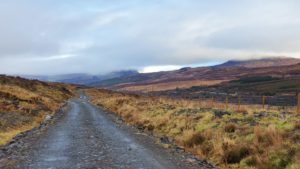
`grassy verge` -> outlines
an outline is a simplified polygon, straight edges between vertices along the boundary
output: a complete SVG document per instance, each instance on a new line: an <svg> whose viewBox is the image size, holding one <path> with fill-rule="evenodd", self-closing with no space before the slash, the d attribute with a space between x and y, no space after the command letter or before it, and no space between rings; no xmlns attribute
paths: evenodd
<svg viewBox="0 0 300 169"><path fill-rule="evenodd" d="M267 111L256 109L244 109L237 112L233 110L226 111L218 109L213 109L204 104L200 104L196 102L172 100L164 98L154 98L125 94L103 90L89 89L85 91L90 97L93 103L119 115L128 123L153 133L158 137L165 136L174 141L177 145L182 147L187 151L191 152L200 158L205 159L221 168L247 168L270 169L279 169L283 168L294 169L300 168L300 115L293 112Z"/></svg>
<svg viewBox="0 0 300 169"><path fill-rule="evenodd" d="M73 96L74 90L72 86L55 83L46 83L33 80L26 80L21 78L4 76L0 76L0 146L5 144L18 134L24 131L29 130L39 125L44 119L46 115L51 115L59 109L64 103L68 99Z"/></svg>

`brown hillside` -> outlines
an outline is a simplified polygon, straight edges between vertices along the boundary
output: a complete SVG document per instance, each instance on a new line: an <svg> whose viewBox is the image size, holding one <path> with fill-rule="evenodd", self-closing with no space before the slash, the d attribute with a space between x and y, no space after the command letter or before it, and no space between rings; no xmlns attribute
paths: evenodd
<svg viewBox="0 0 300 169"><path fill-rule="evenodd" d="M257 68L235 67L227 67L223 68L213 67L207 67L195 68L180 70L164 72L152 73L144 74L140 74L136 76L132 76L131 79L127 79L126 83L119 83L114 85L113 88L118 89L126 89L135 90L134 86L138 87L139 86L152 85L157 86L158 84L162 84L166 85L169 83L173 88L180 87L180 83L184 82L187 84L192 81L204 81L201 83L209 84L210 82L214 82L218 81L220 82L233 80L238 79L242 77L253 76L261 76L284 77L291 77L300 76L300 64L296 64L294 65L283 66L263 67ZM190 83L190 85L184 87L198 86L202 86L197 83ZM217 83L212 83L210 84L214 85ZM162 87L161 90L165 90Z"/></svg>
<svg viewBox="0 0 300 169"><path fill-rule="evenodd" d="M73 96L73 89L71 86L62 84L54 83L48 83L42 82L35 80L28 80L17 77L9 77L1 74L0 79L0 145L4 144L17 134L24 131L32 128L39 125L47 115L51 115L59 109L64 103L68 99Z"/></svg>
<svg viewBox="0 0 300 169"><path fill-rule="evenodd" d="M278 57L276 58L268 58L262 59L244 60L245 61L239 60L232 60L224 63L220 65L216 66L217 67L221 68L222 67L232 67L234 66L251 68L266 67L283 66L292 65L300 63L300 59L294 58L282 57Z"/></svg>

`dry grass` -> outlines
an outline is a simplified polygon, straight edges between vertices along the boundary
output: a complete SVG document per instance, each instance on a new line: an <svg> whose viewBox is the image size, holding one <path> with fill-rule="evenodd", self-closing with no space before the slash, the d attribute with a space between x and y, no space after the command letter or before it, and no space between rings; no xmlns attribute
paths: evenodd
<svg viewBox="0 0 300 169"><path fill-rule="evenodd" d="M17 134L24 131L28 130L34 127L39 125L46 115L52 114L68 99L73 96L74 90L72 86L55 83L46 83L33 80L27 80L20 78L16 77L0 76L0 146L6 143Z"/></svg>
<svg viewBox="0 0 300 169"><path fill-rule="evenodd" d="M178 88L184 89L189 88L195 86L210 86L219 84L226 81L227 80L189 80L191 81L187 81L169 82L162 82L153 84L141 85L134 85L126 87L121 88L122 90L135 91L149 92L154 91L159 91L172 90Z"/></svg>
<svg viewBox="0 0 300 169"><path fill-rule="evenodd" d="M231 123L227 124L224 126L224 131L228 133L232 133L235 132L236 128L237 128L235 124Z"/></svg>
<svg viewBox="0 0 300 169"><path fill-rule="evenodd" d="M85 92L90 96L93 103L119 115L129 124L134 125L143 130L151 132L158 137L166 136L180 146L193 153L202 159L206 159L221 168L246 168L271 169L288 168L290 169L299 167L300 151L300 135L298 127L300 120L300 116L293 112L266 111L259 109L249 109L248 105L242 106L238 113L235 108L224 112L224 105L214 104L214 109L209 102L196 102L184 100L173 100L166 98L156 98L125 94L103 90L90 89Z"/></svg>
<svg viewBox="0 0 300 169"><path fill-rule="evenodd" d="M33 121L30 123L25 125L19 126L13 127L15 128L9 128L11 129L0 132L0 145L3 145L7 143L8 142L18 134L31 129L38 126L40 121L42 121L42 119L35 119L35 121Z"/></svg>

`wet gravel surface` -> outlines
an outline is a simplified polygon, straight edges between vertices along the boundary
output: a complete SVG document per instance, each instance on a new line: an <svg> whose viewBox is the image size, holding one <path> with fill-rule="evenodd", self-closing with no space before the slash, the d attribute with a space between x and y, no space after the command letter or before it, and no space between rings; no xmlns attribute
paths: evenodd
<svg viewBox="0 0 300 169"><path fill-rule="evenodd" d="M23 139L20 144L16 144L17 148L13 147L13 151L7 155L8 157L0 159L0 163L7 163L7 165L2 165L1 168L15 168L46 169L70 169L83 168L87 169L91 168L108 169L176 169L180 168L189 169L208 169L213 167L204 161L198 160L180 150L166 149L155 143L156 141L154 138L138 131L138 130L124 124L116 117L94 106L84 99L75 99L68 102L68 109L63 115L47 128L30 135Z"/></svg>

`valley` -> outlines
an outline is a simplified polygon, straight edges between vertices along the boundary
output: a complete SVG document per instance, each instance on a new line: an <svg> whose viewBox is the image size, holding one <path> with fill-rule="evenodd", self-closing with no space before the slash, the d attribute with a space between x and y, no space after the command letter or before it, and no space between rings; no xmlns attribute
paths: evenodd
<svg viewBox="0 0 300 169"><path fill-rule="evenodd" d="M60 1L56 0L0 0L0 169L300 169L300 1L294 0L243 0L211 1L197 0L87 0Z"/></svg>
<svg viewBox="0 0 300 169"><path fill-rule="evenodd" d="M253 61L249 61L250 67L244 61L242 65L232 65L224 64L210 67L184 68L173 71L143 74L138 74L103 80L97 87L93 85L72 84L53 82L44 82L2 75L0 79L1 108L0 113L1 120L0 131L0 156L1 168L45 168L49 167L64 168L91 168L98 166L109 168L117 168L121 167L130 168L142 167L149 168L201 168L205 169L216 168L286 168L293 169L300 166L299 160L300 144L299 140L300 108L300 98L298 94L300 89L300 64L285 65L291 62L285 62L280 66L275 66L268 61L267 67L253 66ZM272 59L277 64L282 63Z"/></svg>

